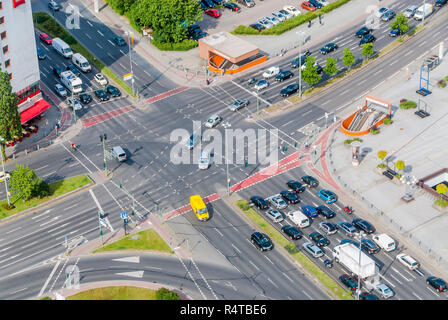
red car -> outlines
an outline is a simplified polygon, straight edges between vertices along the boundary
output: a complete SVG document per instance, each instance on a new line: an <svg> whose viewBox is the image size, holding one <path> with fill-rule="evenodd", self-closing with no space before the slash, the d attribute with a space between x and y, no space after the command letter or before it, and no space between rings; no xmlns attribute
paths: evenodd
<svg viewBox="0 0 448 320"><path fill-rule="evenodd" d="M40 33L39 38L39 39L47 44L47 45L51 45L52 43L52 38L45 33Z"/></svg>
<svg viewBox="0 0 448 320"><path fill-rule="evenodd" d="M306 1L302 3L301 6L303 8L310 11L315 11L316 9L316 7L314 5L307 1Z"/></svg>
<svg viewBox="0 0 448 320"><path fill-rule="evenodd" d="M221 15L220 11L219 11L216 9L206 9L205 12L206 14L215 18L219 18Z"/></svg>

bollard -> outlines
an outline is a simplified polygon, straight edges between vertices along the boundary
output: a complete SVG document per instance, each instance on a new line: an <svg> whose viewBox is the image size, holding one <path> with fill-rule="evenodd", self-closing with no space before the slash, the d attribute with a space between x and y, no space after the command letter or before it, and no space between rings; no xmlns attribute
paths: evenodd
<svg viewBox="0 0 448 320"><path fill-rule="evenodd" d="M13 153L12 156L13 159L15 159L15 153Z"/></svg>
<svg viewBox="0 0 448 320"><path fill-rule="evenodd" d="M39 143L37 146L37 150L41 149L40 148Z"/></svg>
<svg viewBox="0 0 448 320"><path fill-rule="evenodd" d="M28 151L27 153L27 149L25 149L25 153L27 156Z"/></svg>

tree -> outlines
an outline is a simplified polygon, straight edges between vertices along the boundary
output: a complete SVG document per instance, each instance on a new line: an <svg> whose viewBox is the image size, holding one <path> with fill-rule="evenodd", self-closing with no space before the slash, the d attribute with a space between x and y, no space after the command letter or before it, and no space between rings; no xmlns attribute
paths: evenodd
<svg viewBox="0 0 448 320"><path fill-rule="evenodd" d="M178 43L186 39L187 31L186 27L193 24L197 21L202 19L202 11L197 0L140 0L132 6L131 13L131 18L136 25L140 27L148 27L154 30L153 36L155 41L162 43Z"/></svg>
<svg viewBox="0 0 448 320"><path fill-rule="evenodd" d="M4 159L6 159L5 150L5 142L12 140L14 136L21 137L22 135L22 131L20 114L17 107L18 99L17 95L12 92L12 87L10 83L10 78L9 73L0 71L0 136L3 140L0 142L2 147L2 155Z"/></svg>
<svg viewBox="0 0 448 320"><path fill-rule="evenodd" d="M27 166L24 166L16 164L16 169L11 172L10 177L9 183L11 192L13 196L16 200L21 198L25 201L30 199L34 196L39 192L39 188L42 182L41 178L38 178L34 171Z"/></svg>
<svg viewBox="0 0 448 320"><path fill-rule="evenodd" d="M401 13L397 15L396 18L393 23L390 24L390 28L392 29L396 29L399 28L402 33L406 33L409 29L408 18L403 15L405 14Z"/></svg>
<svg viewBox="0 0 448 320"><path fill-rule="evenodd" d="M165 288L161 288L156 291L156 299L159 300L181 300L176 292L169 291L169 290Z"/></svg>
<svg viewBox="0 0 448 320"><path fill-rule="evenodd" d="M122 15L130 11L131 7L137 0L106 0L106 1L115 11L121 15Z"/></svg>
<svg viewBox="0 0 448 320"><path fill-rule="evenodd" d="M377 156L380 160L382 164L383 163L385 158L387 155L387 151L381 150L382 151L378 151Z"/></svg>
<svg viewBox="0 0 448 320"><path fill-rule="evenodd" d="M347 66L350 69L355 63L356 62L355 58L353 54L349 48L345 48L343 51L343 54L342 61L346 67Z"/></svg>
<svg viewBox="0 0 448 320"><path fill-rule="evenodd" d="M364 43L362 47L362 52L361 52L363 56L364 56L368 59L369 57L373 55L373 43Z"/></svg>
<svg viewBox="0 0 448 320"><path fill-rule="evenodd" d="M309 88L316 84L321 80L321 76L318 74L317 70L317 66L315 61L315 57L310 56L306 58L304 70L301 72L302 80L306 82L307 83Z"/></svg>
<svg viewBox="0 0 448 320"><path fill-rule="evenodd" d="M326 61L326 64L324 68L323 69L324 72L330 76L332 76L333 75L339 71L336 64L337 64L337 59L332 57L328 57Z"/></svg>
<svg viewBox="0 0 448 320"><path fill-rule="evenodd" d="M446 184L442 183L441 183L436 186L436 192L440 194L441 195L442 195L448 192L448 187Z"/></svg>
<svg viewBox="0 0 448 320"><path fill-rule="evenodd" d="M400 160L399 160L395 163L395 167L401 172L403 169L404 171L405 165L404 161Z"/></svg>

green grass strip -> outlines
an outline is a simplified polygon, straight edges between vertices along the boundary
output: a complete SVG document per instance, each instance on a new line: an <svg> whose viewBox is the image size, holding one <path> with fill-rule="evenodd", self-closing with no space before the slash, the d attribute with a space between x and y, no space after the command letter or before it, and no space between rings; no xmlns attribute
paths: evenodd
<svg viewBox="0 0 448 320"><path fill-rule="evenodd" d="M343 288L318 267L318 266L299 250L295 247L294 243L289 241L278 231L271 225L264 220L254 209L250 208L248 203L243 200L239 200L235 203L249 218L262 228L265 233L272 239L288 251L291 255L297 261L310 272L333 293L343 300L354 300L350 292L343 290Z"/></svg>
<svg viewBox="0 0 448 320"><path fill-rule="evenodd" d="M73 50L80 53L91 63L96 66L99 70L105 74L120 86L124 90L130 95L136 97L132 93L132 89L121 79L123 78L117 76L88 50L82 45L65 29L57 22L56 23L52 16L45 12L34 12L33 17L34 23L37 28L46 33L53 38L58 37L68 44Z"/></svg>
<svg viewBox="0 0 448 320"><path fill-rule="evenodd" d="M7 210L2 206L8 204L6 199L0 202L0 220L18 213L25 210L32 208L49 201L54 199L62 195L80 188L92 182L86 175L79 176L68 178L54 182L49 184L50 196L40 198L38 197L33 198L27 201L23 201L21 198L14 203L15 209Z"/></svg>
<svg viewBox="0 0 448 320"><path fill-rule="evenodd" d="M155 290L144 288L129 286L109 286L111 287L106 287L91 289L84 291L68 297L66 297L66 300L162 300L161 295L157 293L162 289ZM173 292L169 292L172 296L172 300L179 300L177 293Z"/></svg>
<svg viewBox="0 0 448 320"><path fill-rule="evenodd" d="M94 253L101 252L113 251L122 250L152 250L166 252L172 254L174 253L162 238L152 229L148 229L140 232L136 234L128 235L127 237L95 250ZM131 237L135 237L137 235L139 239L131 239Z"/></svg>

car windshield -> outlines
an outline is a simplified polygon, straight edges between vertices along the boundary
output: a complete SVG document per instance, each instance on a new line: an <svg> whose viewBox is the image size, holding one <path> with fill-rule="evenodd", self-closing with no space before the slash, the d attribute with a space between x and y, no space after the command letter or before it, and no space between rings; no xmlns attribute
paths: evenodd
<svg viewBox="0 0 448 320"><path fill-rule="evenodd" d="M199 209L198 212L199 214L203 214L207 212L207 209L205 208L201 208L203 209Z"/></svg>

